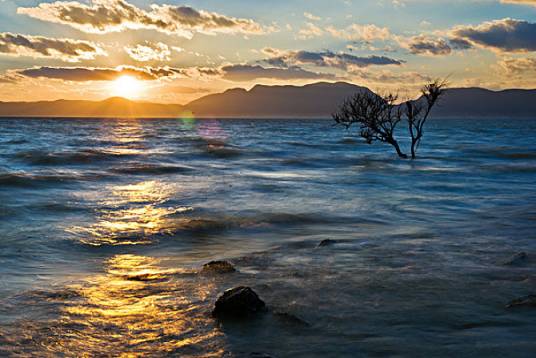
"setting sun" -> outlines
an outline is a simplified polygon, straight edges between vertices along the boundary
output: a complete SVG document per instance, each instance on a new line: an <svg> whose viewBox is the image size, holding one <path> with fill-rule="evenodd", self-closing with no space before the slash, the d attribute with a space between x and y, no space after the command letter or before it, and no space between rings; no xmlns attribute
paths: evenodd
<svg viewBox="0 0 536 358"><path fill-rule="evenodd" d="M131 76L126 75L118 78L112 82L111 91L112 96L119 96L127 98L135 98L139 97L143 89L141 82L135 78Z"/></svg>

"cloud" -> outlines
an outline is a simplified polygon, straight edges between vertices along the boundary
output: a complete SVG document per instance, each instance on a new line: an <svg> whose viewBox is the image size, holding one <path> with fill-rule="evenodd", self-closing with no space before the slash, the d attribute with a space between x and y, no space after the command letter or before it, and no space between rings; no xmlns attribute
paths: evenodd
<svg viewBox="0 0 536 358"><path fill-rule="evenodd" d="M306 70L296 66L285 68L269 67L269 68L258 65L228 65L221 68L223 78L232 81L240 82L243 81L250 81L258 79L296 80L303 79L336 79L335 75L332 74L318 73Z"/></svg>
<svg viewBox="0 0 536 358"><path fill-rule="evenodd" d="M388 40L391 36L390 30L385 27L379 27L373 24L363 25L357 24L353 24L344 29L337 29L333 27L329 27L325 30L332 35L332 36L350 41L363 41L370 42L376 40L381 40L383 41Z"/></svg>
<svg viewBox="0 0 536 358"><path fill-rule="evenodd" d="M305 27L299 30L297 37L299 39L304 40L322 36L324 32L321 28L316 25L312 23L307 23Z"/></svg>
<svg viewBox="0 0 536 358"><path fill-rule="evenodd" d="M501 52L523 52L536 51L536 23L527 22L527 21L506 18L504 19L485 22L477 26L459 26L454 28L451 33L452 38L456 41L463 40L471 44Z"/></svg>
<svg viewBox="0 0 536 358"><path fill-rule="evenodd" d="M131 67L123 66L125 67L109 68L75 67L36 67L27 69L15 70L14 73L27 77L34 78L45 78L76 82L99 81L111 81L125 75L131 76L139 80L155 80L164 77L169 77L180 74L180 70L165 67L159 68L152 68L148 67L144 68Z"/></svg>
<svg viewBox="0 0 536 358"><path fill-rule="evenodd" d="M16 82L16 78L15 78L9 75L5 74L4 75L0 75L0 83L4 83L11 84Z"/></svg>
<svg viewBox="0 0 536 358"><path fill-rule="evenodd" d="M427 37L423 35L419 35L411 38L407 44L404 44L412 54L423 55L437 56L442 55L447 55L452 52L452 48L445 40L441 39Z"/></svg>
<svg viewBox="0 0 536 358"><path fill-rule="evenodd" d="M122 31L130 29L151 29L169 34L173 34L190 38L196 33L212 34L225 33L262 34L268 30L252 20L230 17L212 12L197 10L188 6L158 5L151 5L149 12L123 0L92 0L89 5L75 1L60 1L49 3L42 3L35 7L18 7L17 12L40 20L67 25L85 32L99 34Z"/></svg>
<svg viewBox="0 0 536 358"><path fill-rule="evenodd" d="M92 42L77 40L57 38L50 38L39 36L32 36L5 32L0 34L0 53L15 56L25 56L60 59L64 61L75 62L92 59L100 55L106 55L105 51Z"/></svg>
<svg viewBox="0 0 536 358"><path fill-rule="evenodd" d="M411 72L394 73L390 71L369 71L359 70L353 74L361 80L373 83L381 84L382 86L386 84L394 84L398 85L403 84L404 86L410 84L417 85L415 84L421 85L424 83L428 83L432 81L432 78L429 76L421 73L410 71Z"/></svg>
<svg viewBox="0 0 536 358"><path fill-rule="evenodd" d="M304 12L303 16L309 20L314 21L320 21L322 17L316 16L308 12Z"/></svg>
<svg viewBox="0 0 536 358"><path fill-rule="evenodd" d="M171 57L171 48L167 45L161 42L153 43L147 41L142 44L138 44L134 46L128 46L124 47L125 50L130 57L136 61L140 62L157 61L169 61Z"/></svg>
<svg viewBox="0 0 536 358"><path fill-rule="evenodd" d="M467 50L473 48L473 47L472 43L464 39L460 38L452 38L454 39L449 39L449 44L453 50Z"/></svg>
<svg viewBox="0 0 536 358"><path fill-rule="evenodd" d="M374 56L362 57L344 53L336 53L329 51L318 52L302 51L293 51L285 53L263 60L268 64L279 67L288 67L298 65L311 65L319 67L330 67L345 70L351 70L355 68L362 68L370 66L401 65L403 61L394 59L384 56Z"/></svg>
<svg viewBox="0 0 536 358"><path fill-rule="evenodd" d="M505 75L509 76L522 77L530 75L532 76L536 75L536 58L505 58L498 62L499 67Z"/></svg>
<svg viewBox="0 0 536 358"><path fill-rule="evenodd" d="M510 4L524 5L531 6L536 6L536 0L501 0L501 3Z"/></svg>

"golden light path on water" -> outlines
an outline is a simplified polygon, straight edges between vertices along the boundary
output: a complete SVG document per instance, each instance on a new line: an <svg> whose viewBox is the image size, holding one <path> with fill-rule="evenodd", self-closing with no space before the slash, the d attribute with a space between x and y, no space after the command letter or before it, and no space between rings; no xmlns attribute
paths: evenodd
<svg viewBox="0 0 536 358"><path fill-rule="evenodd" d="M43 356L61 355L86 357L103 356L135 357L156 354L167 354L185 356L221 357L226 347L225 336L209 313L218 290L214 281L207 279L199 279L197 273L186 269L164 267L158 259L138 254L116 254L102 262L103 273L91 275L74 284L69 284L58 290L37 293L35 299L51 305L53 314L46 320L19 326L21 332L12 336L26 336L22 341L14 342L13 351L36 352ZM66 227L66 231L74 235L79 243L93 247L112 246L128 246L154 243L154 235L174 233L177 229L195 227L200 220L187 219L183 214L192 211L193 207L168 205L169 200L180 198L181 190L180 184L153 178L124 184L112 184L80 195L95 207L95 218L93 222ZM107 150L115 155L136 155L144 152L143 139L145 133L139 120L119 122L113 132L103 133L102 140L115 143ZM216 121L197 122L192 117L181 120L182 130L194 131L205 142L207 153L225 146L226 134Z"/></svg>
<svg viewBox="0 0 536 358"><path fill-rule="evenodd" d="M95 202L98 209L94 224L80 225L66 228L67 232L75 235L77 241L83 244L94 246L109 245L141 245L150 244L153 236L157 234L171 234L183 225L192 225L188 220L182 220L179 215L194 210L189 206L166 206L166 202L179 194L181 189L179 184L166 182L162 180L151 179L130 184L111 185L102 190L98 190L85 199ZM113 131L103 133L102 139L114 143L110 151L116 155L142 155L147 151L143 144L143 139L146 134L141 120L127 120L118 122ZM227 134L216 120L197 121L192 117L184 117L178 121L182 130L192 131L204 141L208 153L216 152L223 155L230 149L225 148Z"/></svg>
<svg viewBox="0 0 536 358"><path fill-rule="evenodd" d="M129 185L120 185L112 186L103 193L96 194L107 198L99 201L99 206L106 209L99 209L95 223L88 226L75 226L67 230L77 236L81 243L94 246L109 245L133 245L148 244L152 235L169 233L173 228L173 221L170 216L194 210L190 207L179 207L165 206L165 202L174 194L176 189L174 185L163 183L159 181L152 180Z"/></svg>
<svg viewBox="0 0 536 358"><path fill-rule="evenodd" d="M180 192L180 185L158 180L147 180L130 184L112 185L86 199L92 199L97 202L97 207L106 208L98 210L97 220L92 225L84 226L71 227L67 230L80 235L82 243L92 245L135 245L148 243L148 237L158 233L162 233L177 226L177 219L171 219L172 215L193 211L192 207L187 206L173 207L164 204ZM110 150L116 155L144 154L146 148L142 145L147 131L143 126L143 121L133 119L116 122L111 130L102 133L102 140L115 143ZM179 120L181 130L195 133L206 142L208 151L216 144L224 145L227 135L218 122L213 120L199 121L190 113L184 113Z"/></svg>
<svg viewBox="0 0 536 358"><path fill-rule="evenodd" d="M210 315L210 302L215 290L214 284L209 280L197 280L194 272L161 268L157 259L145 256L125 254L114 256L104 263L105 273L89 277L81 283L66 286L60 291L37 292L27 297L37 304L48 305L48 311L54 314L48 319L32 322L21 322L9 336L14 339L4 342L12 353L29 356L37 352L40 357L70 356L83 357L108 356L121 357L135 357L168 355L186 357L222 357L225 347L225 336Z"/></svg>

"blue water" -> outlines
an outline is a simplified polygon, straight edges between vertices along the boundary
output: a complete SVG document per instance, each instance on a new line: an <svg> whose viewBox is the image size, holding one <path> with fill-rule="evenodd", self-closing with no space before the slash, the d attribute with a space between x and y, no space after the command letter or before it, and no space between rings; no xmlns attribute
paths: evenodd
<svg viewBox="0 0 536 358"><path fill-rule="evenodd" d="M536 120L437 120L430 122L417 161L399 160L388 145L368 145L328 120L182 120L0 119L0 355L37 356L168 355L186 357L246 357L267 354L276 357L440 356L534 356L536 352L536 309L505 309L507 302L536 291ZM267 303L270 312L250 322L216 322L209 314L216 297L227 288L239 285L250 285ZM213 259L228 259L239 269L237 274L208 276L197 273L202 264ZM529 258L516 266L502 263L517 252L526 252ZM337 240L334 246L318 248L317 243L326 238Z"/></svg>

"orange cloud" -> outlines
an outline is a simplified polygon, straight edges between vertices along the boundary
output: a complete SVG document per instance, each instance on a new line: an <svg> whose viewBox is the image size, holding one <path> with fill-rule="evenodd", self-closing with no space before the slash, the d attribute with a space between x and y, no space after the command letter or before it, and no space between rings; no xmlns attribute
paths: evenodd
<svg viewBox="0 0 536 358"><path fill-rule="evenodd" d="M124 30L149 29L190 38L196 33L214 34L219 33L227 33L260 34L270 31L252 20L230 17L216 13L200 10L187 6L159 5L152 5L149 12L123 0L92 0L90 6L76 1L63 2L42 3L35 7L27 8L23 7L17 8L17 13L26 15L40 20L67 25L85 32L99 34L124 31Z"/></svg>

